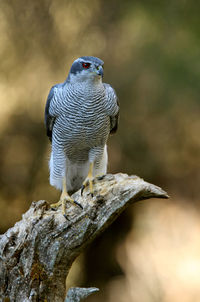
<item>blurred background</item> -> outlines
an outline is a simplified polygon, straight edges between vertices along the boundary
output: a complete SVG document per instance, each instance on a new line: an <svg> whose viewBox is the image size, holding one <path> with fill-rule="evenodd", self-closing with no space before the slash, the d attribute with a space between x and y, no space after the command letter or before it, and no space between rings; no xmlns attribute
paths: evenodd
<svg viewBox="0 0 200 302"><path fill-rule="evenodd" d="M58 200L59 192L49 185L48 177L48 164L50 145L45 133L43 118L46 99L51 86L64 81L72 63L78 56L89 55L98 56L105 61L105 74L104 81L109 83L115 88L120 101L121 111L119 132L109 139L109 173L123 172L137 175L163 188L171 196L170 200L149 200L140 202L128 208L102 236L98 238L86 252L77 259L73 266L67 281L67 286L95 286L100 288L100 292L88 298L88 301L101 302L127 301L140 302L200 302L200 220L199 209L200 157L200 22L199 14L200 2L192 0L159 1L153 0L132 1L112 0L41 0L1 0L0 7L0 232L4 232L15 223L28 208L33 200L45 199L51 202Z"/></svg>

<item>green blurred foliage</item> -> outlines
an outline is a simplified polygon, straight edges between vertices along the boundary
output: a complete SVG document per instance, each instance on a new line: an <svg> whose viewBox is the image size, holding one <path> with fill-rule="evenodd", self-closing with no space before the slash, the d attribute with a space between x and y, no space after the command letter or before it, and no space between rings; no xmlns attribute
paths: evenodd
<svg viewBox="0 0 200 302"><path fill-rule="evenodd" d="M199 15L200 3L193 0L158 1L148 0L139 1L73 0L34 0L1 0L0 5L0 92L1 98L0 131L0 228L2 232L13 224L29 206L32 200L46 199L53 202L58 199L59 193L48 184L48 173L49 143L45 133L43 117L46 98L52 85L65 80L71 64L78 56L91 55L100 57L105 63L105 80L115 88L119 97L121 110L119 132L111 137L109 143L109 172L122 172L136 174L163 187L172 196L182 196L189 199L191 204L199 200L198 184L200 180L200 114L199 98L200 90L200 22ZM113 258L114 248L110 254ZM123 224L126 218L121 220ZM126 226L126 232L130 227Z"/></svg>

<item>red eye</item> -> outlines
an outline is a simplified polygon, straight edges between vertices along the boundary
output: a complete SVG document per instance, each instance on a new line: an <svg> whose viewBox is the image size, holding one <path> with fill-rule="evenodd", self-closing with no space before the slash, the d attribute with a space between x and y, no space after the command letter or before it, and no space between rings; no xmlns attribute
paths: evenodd
<svg viewBox="0 0 200 302"><path fill-rule="evenodd" d="M82 63L83 68L88 69L89 68L91 64L89 63Z"/></svg>

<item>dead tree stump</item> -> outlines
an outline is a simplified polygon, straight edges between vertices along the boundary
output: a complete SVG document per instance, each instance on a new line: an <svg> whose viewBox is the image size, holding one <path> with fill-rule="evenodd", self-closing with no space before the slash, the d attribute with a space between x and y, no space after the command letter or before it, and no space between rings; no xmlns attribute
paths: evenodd
<svg viewBox="0 0 200 302"><path fill-rule="evenodd" d="M4 234L0 236L0 301L15 301L19 302L38 301L48 301L63 302L66 296L65 281L71 266L75 259L86 247L92 241L112 223L129 204L140 200L152 198L168 198L167 193L160 188L152 184L148 183L136 176L130 176L121 173L114 175L109 174L97 180L94 180L94 197L92 198L86 189L82 197L79 190L72 197L83 206L83 210L79 207L71 204L67 204L67 219L61 214L61 210L52 211L47 201L33 202L29 210L22 216L22 220L18 222Z"/></svg>

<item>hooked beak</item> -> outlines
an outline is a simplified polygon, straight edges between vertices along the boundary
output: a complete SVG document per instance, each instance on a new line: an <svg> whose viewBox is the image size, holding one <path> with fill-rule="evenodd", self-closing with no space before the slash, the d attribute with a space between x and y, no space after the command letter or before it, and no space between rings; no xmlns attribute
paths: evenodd
<svg viewBox="0 0 200 302"><path fill-rule="evenodd" d="M100 64L100 66L97 66L96 69L97 74L101 76L102 78L103 76L103 68Z"/></svg>

